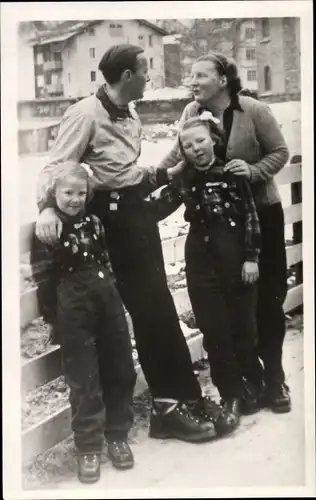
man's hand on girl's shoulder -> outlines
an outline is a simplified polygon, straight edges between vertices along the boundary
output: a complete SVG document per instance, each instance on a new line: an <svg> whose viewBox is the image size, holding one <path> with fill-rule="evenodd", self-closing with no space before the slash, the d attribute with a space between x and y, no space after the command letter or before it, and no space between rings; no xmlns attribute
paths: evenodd
<svg viewBox="0 0 316 500"><path fill-rule="evenodd" d="M59 239L62 231L62 222L57 215L54 209L50 208L45 208L41 213L36 221L35 232L36 235L42 243L52 245Z"/></svg>

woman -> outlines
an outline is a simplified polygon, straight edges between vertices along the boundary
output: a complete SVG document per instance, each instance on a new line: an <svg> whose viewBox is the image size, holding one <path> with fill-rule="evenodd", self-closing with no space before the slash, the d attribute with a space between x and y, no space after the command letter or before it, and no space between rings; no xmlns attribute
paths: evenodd
<svg viewBox="0 0 316 500"><path fill-rule="evenodd" d="M215 153L226 162L224 170L237 177L243 177L250 182L257 209L261 228L262 244L259 266L258 301L257 312L258 342L259 353L264 365L264 394L261 387L256 388L264 404L276 412L288 412L291 408L291 400L282 365L282 348L285 335L285 315L282 307L287 293L286 268L286 258L284 234L284 216L280 196L273 177L283 168L289 158L289 152L277 122L267 105L250 97L238 95L241 89L241 85L236 65L221 54L212 52L199 58L192 68L192 89L195 100L186 106L180 120L180 127L188 118L200 115L204 110L211 111L218 120L225 134L224 147ZM177 141L171 151L160 164L158 168L171 168L183 158Z"/></svg>

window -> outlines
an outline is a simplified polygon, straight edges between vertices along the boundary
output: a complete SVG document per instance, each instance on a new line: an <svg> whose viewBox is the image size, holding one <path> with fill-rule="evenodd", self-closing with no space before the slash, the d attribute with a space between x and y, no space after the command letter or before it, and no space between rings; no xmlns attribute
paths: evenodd
<svg viewBox="0 0 316 500"><path fill-rule="evenodd" d="M247 73L247 80L250 81L256 81L257 77L256 72L256 70L248 70Z"/></svg>
<svg viewBox="0 0 316 500"><path fill-rule="evenodd" d="M269 19L267 18L263 18L261 21L261 25L262 37L264 38L268 38L270 35L270 30Z"/></svg>
<svg viewBox="0 0 316 500"><path fill-rule="evenodd" d="M39 65L43 64L43 54L40 52L36 54L36 64Z"/></svg>
<svg viewBox="0 0 316 500"><path fill-rule="evenodd" d="M152 57L150 59L150 69L153 69L154 67L154 61Z"/></svg>
<svg viewBox="0 0 316 500"><path fill-rule="evenodd" d="M62 61L62 57L60 52L54 52L54 61Z"/></svg>
<svg viewBox="0 0 316 500"><path fill-rule="evenodd" d="M71 75L72 74L68 73L68 83L71 83Z"/></svg>
<svg viewBox="0 0 316 500"><path fill-rule="evenodd" d="M149 46L152 47L153 46L152 41L152 35L150 35L148 36L149 42Z"/></svg>
<svg viewBox="0 0 316 500"><path fill-rule="evenodd" d="M89 29L88 27L88 34L91 36L95 35L95 31L94 27L90 27Z"/></svg>
<svg viewBox="0 0 316 500"><path fill-rule="evenodd" d="M36 81L37 79L37 86L39 87L43 87L44 85L44 75L38 75Z"/></svg>
<svg viewBox="0 0 316 500"><path fill-rule="evenodd" d="M44 74L45 83L46 85L50 85L52 82L51 78L51 74L52 73L48 72Z"/></svg>
<svg viewBox="0 0 316 500"><path fill-rule="evenodd" d="M90 48L90 56L91 58L95 58L95 48Z"/></svg>
<svg viewBox="0 0 316 500"><path fill-rule="evenodd" d="M113 36L122 36L123 34L123 25L119 23L110 23L109 28L110 26L110 34Z"/></svg>
<svg viewBox="0 0 316 500"><path fill-rule="evenodd" d="M246 48L246 59L249 60L255 60L256 56L256 52L255 48Z"/></svg>
<svg viewBox="0 0 316 500"><path fill-rule="evenodd" d="M91 71L90 74L90 78L91 82L95 82L96 80L96 71Z"/></svg>
<svg viewBox="0 0 316 500"><path fill-rule="evenodd" d="M143 40L144 39L143 35L138 35L138 38L139 40Z"/></svg>
<svg viewBox="0 0 316 500"><path fill-rule="evenodd" d="M272 85L271 70L269 66L266 66L264 69L264 89L265 91L269 91L272 89Z"/></svg>
<svg viewBox="0 0 316 500"><path fill-rule="evenodd" d="M255 29L251 27L246 27L245 30L245 37L246 39L250 39L254 38L255 34Z"/></svg>
<svg viewBox="0 0 316 500"><path fill-rule="evenodd" d="M58 74L57 73L53 73L52 75L51 73L51 84L53 85L57 85L59 82Z"/></svg>

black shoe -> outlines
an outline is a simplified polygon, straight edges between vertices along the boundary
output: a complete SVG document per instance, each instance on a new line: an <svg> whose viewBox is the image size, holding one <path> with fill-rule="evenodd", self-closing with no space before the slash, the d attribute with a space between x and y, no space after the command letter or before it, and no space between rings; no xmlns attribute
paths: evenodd
<svg viewBox="0 0 316 500"><path fill-rule="evenodd" d="M239 425L240 421L241 411L241 399L239 398L230 398L228 399L222 399L221 402L222 406L224 410L230 417L235 424L235 428Z"/></svg>
<svg viewBox="0 0 316 500"><path fill-rule="evenodd" d="M209 441L216 437L216 432L214 426L211 422L202 421L198 418L193 416L186 406L186 405L178 403L166 406L164 403L155 403L152 409L150 421L150 425L149 436L152 438L164 439L173 438L193 443Z"/></svg>
<svg viewBox="0 0 316 500"><path fill-rule="evenodd" d="M289 387L284 383L276 384L271 386L267 386L265 393L265 402L267 407L271 408L272 411L276 413L286 413L291 411L291 403L290 392Z"/></svg>
<svg viewBox="0 0 316 500"><path fill-rule="evenodd" d="M108 442L107 449L107 453L114 467L122 470L132 468L134 465L134 459L132 451L130 447L126 441L122 440L123 441L118 441Z"/></svg>
<svg viewBox="0 0 316 500"><path fill-rule="evenodd" d="M262 409L262 388L260 389L255 388L254 386L246 382L244 386L243 392L240 403L240 411L242 415L251 415L258 412Z"/></svg>
<svg viewBox="0 0 316 500"><path fill-rule="evenodd" d="M225 408L217 403L208 396L204 396L199 400L192 406L190 405L189 407L192 414L201 418L208 422L210 422L214 425L217 435L220 436L226 435L234 431L239 424L239 420L237 421L234 415Z"/></svg>
<svg viewBox="0 0 316 500"><path fill-rule="evenodd" d="M78 479L83 483L93 483L97 482L100 478L100 465L101 459L100 454L90 453L85 454L81 453L78 456Z"/></svg>

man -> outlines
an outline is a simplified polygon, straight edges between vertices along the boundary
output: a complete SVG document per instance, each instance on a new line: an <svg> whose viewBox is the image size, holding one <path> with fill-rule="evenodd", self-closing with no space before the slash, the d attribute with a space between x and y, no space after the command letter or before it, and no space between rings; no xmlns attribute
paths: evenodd
<svg viewBox="0 0 316 500"><path fill-rule="evenodd" d="M61 223L55 212L53 204L43 203L44 186L49 180L50 173L58 163L68 160L83 162L90 166L96 186L96 192L89 209L100 218L105 228L109 254L117 281L118 289L132 319L139 359L153 398L149 435L154 438L176 438L190 442L209 441L216 434L228 434L235 426L232 416L208 398L202 396L201 389L193 370L189 351L180 327L172 296L168 289L158 228L154 217L144 197L148 192L148 181L150 170L137 165L141 144L141 125L138 115L129 103L142 97L148 78L147 61L140 47L126 44L111 47L104 55L99 65L106 82L97 92L68 108L62 120L49 163L40 174L38 188L38 205L41 212L36 225L36 233L43 242L51 243L57 238L61 228ZM126 454L126 441L123 450Z"/></svg>

